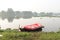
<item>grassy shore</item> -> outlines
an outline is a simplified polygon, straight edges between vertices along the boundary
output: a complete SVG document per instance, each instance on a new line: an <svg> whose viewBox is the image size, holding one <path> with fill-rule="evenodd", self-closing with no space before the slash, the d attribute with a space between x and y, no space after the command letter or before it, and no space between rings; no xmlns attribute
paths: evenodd
<svg viewBox="0 0 60 40"><path fill-rule="evenodd" d="M2 36L0 36L0 40L60 40L60 32L55 32L57 33L53 32L20 32L16 30L0 30L0 35L4 35Z"/></svg>

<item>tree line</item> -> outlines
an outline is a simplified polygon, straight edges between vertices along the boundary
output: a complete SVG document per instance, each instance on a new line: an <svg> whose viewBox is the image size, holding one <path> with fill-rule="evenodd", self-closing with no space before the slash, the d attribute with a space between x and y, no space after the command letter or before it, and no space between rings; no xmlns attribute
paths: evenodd
<svg viewBox="0 0 60 40"><path fill-rule="evenodd" d="M48 13L40 12L40 13L29 11L15 11L11 8L7 8L9 9L6 11L4 11L4 10L0 12L0 17L2 20L6 19L10 22L14 21L12 20L14 19L18 19L22 18L26 19L34 17L39 17L52 16L54 14L52 13Z"/></svg>

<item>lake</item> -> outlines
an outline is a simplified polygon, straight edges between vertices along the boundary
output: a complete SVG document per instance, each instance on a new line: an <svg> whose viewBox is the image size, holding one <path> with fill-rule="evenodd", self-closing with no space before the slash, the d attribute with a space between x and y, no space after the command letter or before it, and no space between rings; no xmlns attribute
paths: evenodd
<svg viewBox="0 0 60 40"><path fill-rule="evenodd" d="M13 22L8 22L8 20L7 19L3 20L0 18L0 25L1 29L11 28L12 29L18 29L20 24L22 26L35 23L40 23L44 26L43 31L46 32L52 32L50 31L57 32L59 29L60 31L60 18L56 17L33 17L29 19L24 19L22 18L18 19L14 19Z"/></svg>

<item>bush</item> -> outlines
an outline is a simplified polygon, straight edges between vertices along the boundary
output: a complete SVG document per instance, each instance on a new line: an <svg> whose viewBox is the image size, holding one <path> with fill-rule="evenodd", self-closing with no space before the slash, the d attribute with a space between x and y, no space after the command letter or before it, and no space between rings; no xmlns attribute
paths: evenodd
<svg viewBox="0 0 60 40"><path fill-rule="evenodd" d="M2 32L3 37L0 37L0 40L60 40L60 33L56 32L57 33L53 32L20 32L14 29L15 30L10 30Z"/></svg>
<svg viewBox="0 0 60 40"><path fill-rule="evenodd" d="M11 30L11 28L7 28L6 30Z"/></svg>
<svg viewBox="0 0 60 40"><path fill-rule="evenodd" d="M4 30L0 30L0 32L4 32Z"/></svg>

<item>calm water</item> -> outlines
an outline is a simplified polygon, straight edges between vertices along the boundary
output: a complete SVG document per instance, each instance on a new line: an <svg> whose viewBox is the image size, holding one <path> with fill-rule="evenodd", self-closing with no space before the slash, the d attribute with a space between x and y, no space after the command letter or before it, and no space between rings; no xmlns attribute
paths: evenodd
<svg viewBox="0 0 60 40"><path fill-rule="evenodd" d="M19 19L14 19L14 21L12 22L8 22L6 18L5 20L0 19L0 25L2 29L10 28L14 29L18 29L19 25L23 26L28 24L39 23L40 23L44 26L45 26L43 29L43 31L47 32L54 31L54 32L59 30L60 28L60 18L56 18L52 17L53 18L47 17L32 17L34 18L26 19L21 18Z"/></svg>

